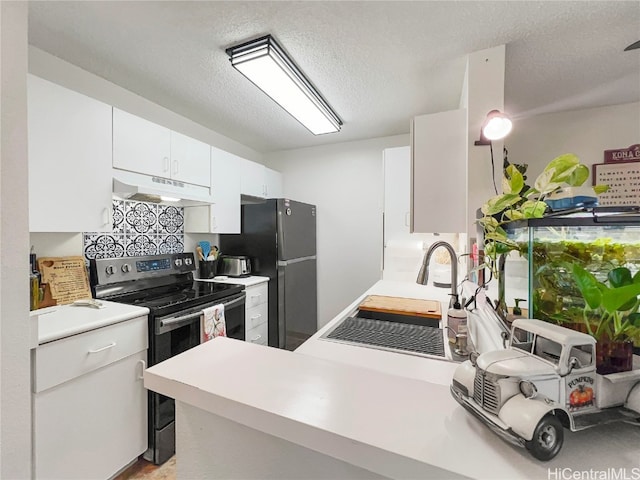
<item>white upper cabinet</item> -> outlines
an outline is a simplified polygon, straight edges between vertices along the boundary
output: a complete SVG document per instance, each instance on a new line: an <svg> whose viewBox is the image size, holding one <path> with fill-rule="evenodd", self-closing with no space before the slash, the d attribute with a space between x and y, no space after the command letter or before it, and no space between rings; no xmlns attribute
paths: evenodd
<svg viewBox="0 0 640 480"><path fill-rule="evenodd" d="M171 133L169 129L118 109L113 108L113 167L145 174L170 178L171 168L170 158L171 154Z"/></svg>
<svg viewBox="0 0 640 480"><path fill-rule="evenodd" d="M246 159L242 159L241 168L241 194L264 198L266 197L265 190L265 178L264 165Z"/></svg>
<svg viewBox="0 0 640 480"><path fill-rule="evenodd" d="M262 198L277 198L282 196L282 177L280 173L274 170L270 169L259 163L242 159L241 176L241 194Z"/></svg>
<svg viewBox="0 0 640 480"><path fill-rule="evenodd" d="M112 195L111 161L112 147L111 106L32 75L28 75L28 139L29 195L29 226L31 232L61 232L110 231L112 227L110 216Z"/></svg>
<svg viewBox="0 0 640 480"><path fill-rule="evenodd" d="M187 183L206 186L210 186L210 180L211 166L210 162L211 148L209 145L179 133L171 131L171 179L178 180Z"/></svg>
<svg viewBox="0 0 640 480"><path fill-rule="evenodd" d="M467 233L467 136L466 109L460 109L446 112L418 116L413 119L411 131L412 157L412 196L411 201L412 223L412 232L429 233Z"/></svg>
<svg viewBox="0 0 640 480"><path fill-rule="evenodd" d="M185 207L185 232L190 233L241 233L241 167L243 159L215 147L211 147L211 179L212 193L214 204L210 205Z"/></svg>
<svg viewBox="0 0 640 480"><path fill-rule="evenodd" d="M384 171L384 246L391 240L408 238L410 234L411 160L410 146L385 149L383 153Z"/></svg>
<svg viewBox="0 0 640 480"><path fill-rule="evenodd" d="M264 171L265 173L265 194L266 198L280 198L283 196L282 175L281 173L272 169L265 167Z"/></svg>
<svg viewBox="0 0 640 480"><path fill-rule="evenodd" d="M118 109L113 108L113 167L134 172L162 177L197 185L209 186L210 178L210 150L207 144Z"/></svg>

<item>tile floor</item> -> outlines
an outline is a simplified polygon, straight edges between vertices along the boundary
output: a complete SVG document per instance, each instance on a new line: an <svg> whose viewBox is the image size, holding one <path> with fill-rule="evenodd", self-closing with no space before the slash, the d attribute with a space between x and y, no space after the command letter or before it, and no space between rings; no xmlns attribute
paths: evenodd
<svg viewBox="0 0 640 480"><path fill-rule="evenodd" d="M173 457L163 464L158 466L141 458L138 461L123 472L114 478L114 480L175 480L176 476L175 470L176 464L176 459L174 455Z"/></svg>

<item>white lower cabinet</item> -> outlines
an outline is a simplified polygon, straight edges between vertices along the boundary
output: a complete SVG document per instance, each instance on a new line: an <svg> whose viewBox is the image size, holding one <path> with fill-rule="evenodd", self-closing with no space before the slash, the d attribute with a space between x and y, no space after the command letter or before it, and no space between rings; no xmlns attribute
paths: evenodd
<svg viewBox="0 0 640 480"><path fill-rule="evenodd" d="M263 345L268 345L268 283L266 281L262 283L246 287L245 335L245 341Z"/></svg>
<svg viewBox="0 0 640 480"><path fill-rule="evenodd" d="M147 356L147 316L93 330L39 346L32 351L33 385L33 476L38 479L104 479L112 477L147 449L147 395L142 378Z"/></svg>

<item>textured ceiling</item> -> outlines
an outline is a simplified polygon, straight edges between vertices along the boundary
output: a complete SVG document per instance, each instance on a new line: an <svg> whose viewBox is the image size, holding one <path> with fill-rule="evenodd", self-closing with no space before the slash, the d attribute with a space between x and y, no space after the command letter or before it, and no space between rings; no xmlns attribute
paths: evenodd
<svg viewBox="0 0 640 480"><path fill-rule="evenodd" d="M549 112L640 101L640 49L623 53L624 47L640 39L640 1L573 2L483 1L388 1L354 2L350 1L296 2L274 1L243 2L239 1L162 2L32 1L29 7L29 43L261 152L265 152L407 133L411 116L457 108L463 79L466 54L506 43L505 109L516 118ZM224 48L268 33L274 35L334 108L344 122L342 132L315 137L230 66Z"/></svg>

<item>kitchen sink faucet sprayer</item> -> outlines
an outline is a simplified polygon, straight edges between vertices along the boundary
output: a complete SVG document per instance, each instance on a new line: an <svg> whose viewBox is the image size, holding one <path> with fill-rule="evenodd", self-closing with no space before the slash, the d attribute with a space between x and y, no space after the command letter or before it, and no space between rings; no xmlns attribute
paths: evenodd
<svg viewBox="0 0 640 480"><path fill-rule="evenodd" d="M452 302L458 298L457 287L457 256L455 251L449 243L443 241L439 241L433 243L426 252L423 259L422 265L417 276L416 283L423 285L426 285L428 281L430 259L435 250L440 247L444 247L449 252L451 259L451 288Z"/></svg>

